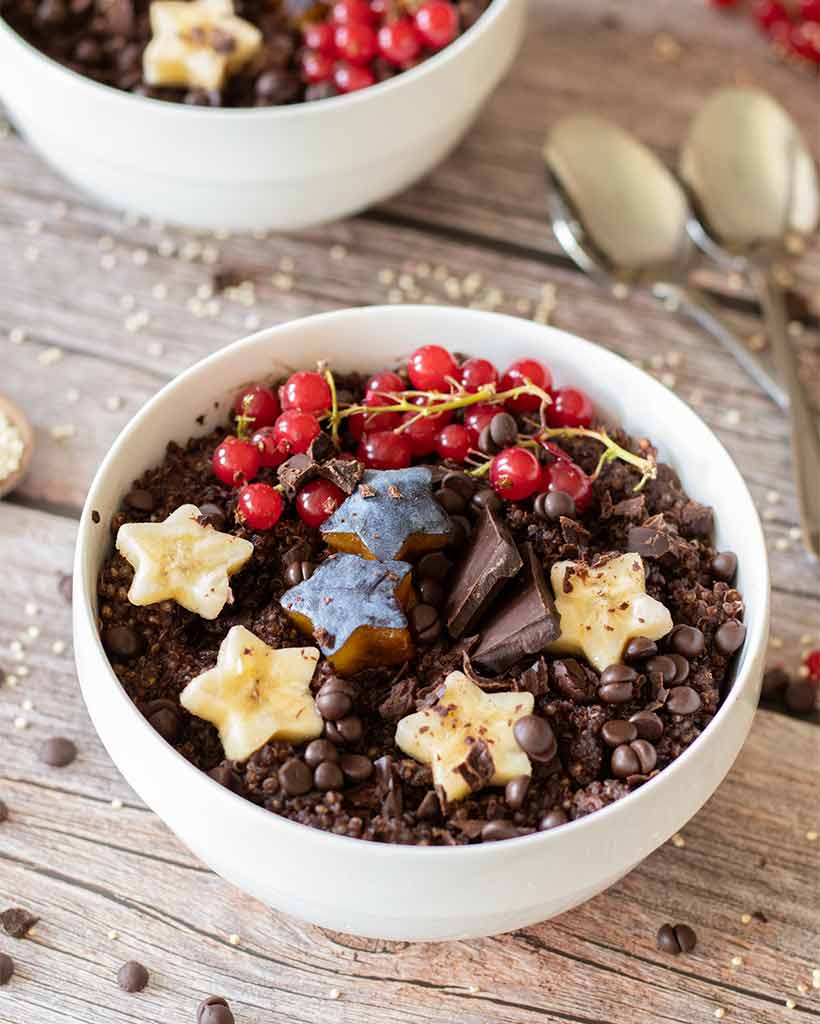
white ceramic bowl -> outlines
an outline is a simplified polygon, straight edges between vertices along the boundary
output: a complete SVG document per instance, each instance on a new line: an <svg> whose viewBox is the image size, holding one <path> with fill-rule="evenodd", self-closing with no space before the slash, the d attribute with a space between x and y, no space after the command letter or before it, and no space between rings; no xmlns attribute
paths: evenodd
<svg viewBox="0 0 820 1024"><path fill-rule="evenodd" d="M231 882L272 906L317 924L365 936L396 939L436 939L488 935L525 926L571 908L613 884L688 821L722 781L748 733L758 699L768 625L769 585L766 552L759 520L745 484L728 454L702 421L672 393L616 355L567 333L520 319L452 308L396 306L354 309L311 317L261 332L205 359L167 385L127 426L110 451L93 482L81 520L74 573L74 632L78 674L91 717L114 762L137 792L205 863ZM327 834L280 818L227 791L184 760L142 719L109 666L96 629L95 580L111 544L108 522L134 477L161 460L168 439L182 440L222 420L227 402L240 384L324 358L339 370L383 368L427 341L488 358L501 367L517 357L540 357L553 369L557 380L587 388L603 413L657 443L662 458L674 464L691 496L715 506L719 546L737 551L748 633L730 694L700 739L654 780L608 808L556 830L498 843L459 848L420 848L388 846ZM208 420L202 429L194 419L203 412Z"/></svg>
<svg viewBox="0 0 820 1024"><path fill-rule="evenodd" d="M485 100L510 65L522 38L527 0L493 0L483 17L459 39L423 64L384 83L347 96L289 106L240 110L205 109L143 98L100 85L57 64L26 43L0 19L0 98L20 130L54 167L79 186L110 204L169 222L205 229L295 229L348 215L405 188L435 166L459 142Z"/></svg>

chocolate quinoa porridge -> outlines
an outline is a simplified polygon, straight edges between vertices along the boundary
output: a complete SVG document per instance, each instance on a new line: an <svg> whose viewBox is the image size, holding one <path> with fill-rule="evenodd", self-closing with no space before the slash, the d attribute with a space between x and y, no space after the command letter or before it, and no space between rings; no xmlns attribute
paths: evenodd
<svg viewBox="0 0 820 1024"><path fill-rule="evenodd" d="M64 66L105 85L151 98L207 107L266 107L322 99L368 87L414 67L448 45L477 21L490 0L336 0L335 4L318 0L193 0L47 0L0 0L0 16L27 41Z"/></svg>
<svg viewBox="0 0 820 1024"><path fill-rule="evenodd" d="M167 742L215 781L276 814L334 833L393 844L454 845L510 838L561 825L597 811L650 781L695 741L714 715L731 681L733 657L744 643L743 600L733 585L738 559L713 547L713 511L687 496L672 468L655 462L652 444L597 425L590 398L575 388L555 388L546 366L520 359L501 377L484 359L458 364L444 349L425 345L398 373L336 377L326 368L243 390L226 425L181 445L170 443L163 462L137 479L110 524L118 547L103 567L98 582L100 628L113 669L140 711Z"/></svg>

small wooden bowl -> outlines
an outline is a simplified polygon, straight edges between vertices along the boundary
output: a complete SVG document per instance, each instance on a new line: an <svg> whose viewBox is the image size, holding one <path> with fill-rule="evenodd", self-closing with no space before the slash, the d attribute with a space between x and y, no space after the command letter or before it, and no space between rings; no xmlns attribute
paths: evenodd
<svg viewBox="0 0 820 1024"><path fill-rule="evenodd" d="M19 467L7 477L0 480L0 498L4 497L15 489L23 479L29 467L34 449L34 433L28 420L19 408L12 402L0 395L0 411L20 432L23 442L23 453Z"/></svg>

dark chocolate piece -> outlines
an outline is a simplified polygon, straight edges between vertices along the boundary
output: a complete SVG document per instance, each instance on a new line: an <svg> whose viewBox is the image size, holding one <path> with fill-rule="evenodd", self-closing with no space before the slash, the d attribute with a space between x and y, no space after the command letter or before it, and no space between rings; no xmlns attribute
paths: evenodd
<svg viewBox="0 0 820 1024"><path fill-rule="evenodd" d="M465 555L456 568L452 588L445 606L445 614L448 630L455 639L470 631L487 609L507 580L515 576L522 569L523 561L507 526L499 520L493 508L483 508Z"/></svg>
<svg viewBox="0 0 820 1024"><path fill-rule="evenodd" d="M496 610L484 624L478 645L471 659L483 669L495 672L502 672L525 656L538 654L560 636L560 619L541 565L532 546L525 543L523 551L525 576L511 597L500 602Z"/></svg>

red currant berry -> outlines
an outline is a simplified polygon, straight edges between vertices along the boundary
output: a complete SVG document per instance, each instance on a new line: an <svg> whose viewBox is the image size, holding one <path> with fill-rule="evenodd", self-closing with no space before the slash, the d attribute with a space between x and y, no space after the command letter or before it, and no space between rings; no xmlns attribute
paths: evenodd
<svg viewBox="0 0 820 1024"><path fill-rule="evenodd" d="M242 390L236 397L234 404L235 415L244 417L250 430L255 430L272 424L280 413L280 407L278 399L274 391L260 384L256 384Z"/></svg>
<svg viewBox="0 0 820 1024"><path fill-rule="evenodd" d="M433 390L443 392L450 392L450 385L447 378L456 378L458 370L457 365L451 354L446 349L436 345L427 345L417 349L409 356L407 364L407 371L410 381L414 388L424 391Z"/></svg>
<svg viewBox="0 0 820 1024"><path fill-rule="evenodd" d="M314 416L309 413L298 410L292 409L282 413L275 423L273 428L278 445L290 454L305 453L313 441L321 431L320 425Z"/></svg>
<svg viewBox="0 0 820 1024"><path fill-rule="evenodd" d="M397 373L390 371L382 371L371 376L366 385L366 393L370 392L393 393L401 392L404 388L404 383L401 377Z"/></svg>
<svg viewBox="0 0 820 1024"><path fill-rule="evenodd" d="M415 15L415 26L425 45L436 50L440 49L448 45L458 35L459 25L459 17L457 8L446 0L428 0L418 10Z"/></svg>
<svg viewBox="0 0 820 1024"><path fill-rule="evenodd" d="M359 440L364 434L373 432L393 430L402 423L402 414L398 412L388 413L356 413L349 417L349 427L351 435L355 440ZM376 408L395 404L389 396L376 391L368 391L365 395L363 402L366 406Z"/></svg>
<svg viewBox="0 0 820 1024"><path fill-rule="evenodd" d="M436 451L440 458L460 463L465 461L471 448L470 433L467 427L460 424L450 424L442 429L436 437Z"/></svg>
<svg viewBox="0 0 820 1024"><path fill-rule="evenodd" d="M763 30L769 32L778 24L782 22L790 22L791 18L785 5L779 0L757 0L753 9L753 16Z"/></svg>
<svg viewBox="0 0 820 1024"><path fill-rule="evenodd" d="M317 528L334 512L345 499L345 494L338 486L326 480L318 479L309 483L298 492L295 499L296 511L304 523L310 527Z"/></svg>
<svg viewBox="0 0 820 1024"><path fill-rule="evenodd" d="M503 450L492 460L489 473L490 484L499 496L508 501L519 501L530 497L538 488L542 478L541 466L533 452L525 448L511 447Z"/></svg>
<svg viewBox="0 0 820 1024"><path fill-rule="evenodd" d="M362 67L352 64L342 64L337 65L334 74L334 84L340 93L351 93L372 86L375 82L375 77L371 69L367 67Z"/></svg>
<svg viewBox="0 0 820 1024"><path fill-rule="evenodd" d="M499 387L500 391L506 391L529 382L548 392L552 389L552 377L550 371L538 361L530 359L522 359L516 361L508 367L501 379ZM514 412L530 412L540 409L540 400L538 395L525 395L509 400L506 404L508 409Z"/></svg>
<svg viewBox="0 0 820 1024"><path fill-rule="evenodd" d="M463 421L465 426L469 430L471 444L473 447L477 445L479 436L484 428L489 425L494 416L500 411L500 407L486 404L477 404L479 405L470 406L465 409Z"/></svg>
<svg viewBox="0 0 820 1024"><path fill-rule="evenodd" d="M253 530L265 531L271 528L278 522L283 510L283 500L280 492L270 485L262 483L254 483L243 487L238 496L236 510L236 517L238 521Z"/></svg>
<svg viewBox="0 0 820 1024"><path fill-rule="evenodd" d="M499 375L495 367L487 360L479 358L472 358L465 361L460 368L459 379L462 386L467 392L475 392L490 384L498 384Z"/></svg>
<svg viewBox="0 0 820 1024"><path fill-rule="evenodd" d="M334 62L332 57L317 51L305 50L301 58L301 68L303 80L310 84L327 81L332 77L334 69Z"/></svg>
<svg viewBox="0 0 820 1024"><path fill-rule="evenodd" d="M449 420L449 415L443 414L413 419L418 414L414 413L404 413L401 422L409 424L401 433L410 440L413 455L418 457L430 454L436 449L436 437Z"/></svg>
<svg viewBox="0 0 820 1024"><path fill-rule="evenodd" d="M800 12L802 18L807 21L814 22L820 22L820 0L802 0Z"/></svg>
<svg viewBox="0 0 820 1024"><path fill-rule="evenodd" d="M805 665L808 671L809 678L815 681L820 681L820 649L814 649L807 654L805 658Z"/></svg>
<svg viewBox="0 0 820 1024"><path fill-rule="evenodd" d="M326 22L307 24L304 29L304 44L307 49L331 57L335 55L335 48L333 27Z"/></svg>
<svg viewBox="0 0 820 1024"><path fill-rule="evenodd" d="M383 24L378 33L378 44L381 55L393 65L402 66L414 60L418 55L421 49L421 42L413 22L410 18L405 17Z"/></svg>
<svg viewBox="0 0 820 1024"><path fill-rule="evenodd" d="M358 453L358 458L367 468L388 470L405 468L410 465L412 456L412 449L410 440L403 435L388 431L379 431L365 436L360 443Z"/></svg>
<svg viewBox="0 0 820 1024"><path fill-rule="evenodd" d="M793 27L789 40L790 49L798 56L813 63L820 63L820 27L811 21Z"/></svg>
<svg viewBox="0 0 820 1024"><path fill-rule="evenodd" d="M255 477L259 470L261 463L261 455L257 448L252 441L237 438L229 435L213 452L212 461L212 467L215 474L223 483L233 486L240 486Z"/></svg>
<svg viewBox="0 0 820 1024"><path fill-rule="evenodd" d="M283 446L281 439L273 427L265 427L251 435L251 441L256 447L260 454L260 463L262 467L274 468L281 464L288 457L289 453L287 446Z"/></svg>
<svg viewBox="0 0 820 1024"><path fill-rule="evenodd" d="M334 40L340 57L355 65L368 65L376 55L378 50L376 33L370 25L362 22L353 22L339 25L335 31Z"/></svg>
<svg viewBox="0 0 820 1024"><path fill-rule="evenodd" d="M561 491L570 495L574 500L578 511L583 512L590 502L592 495L592 481L580 467L568 460L561 459L544 468L544 489L551 491Z"/></svg>
<svg viewBox="0 0 820 1024"><path fill-rule="evenodd" d="M364 0L337 0L331 10L331 21L336 24L350 24L356 22L369 24L373 22L375 16L369 4Z"/></svg>
<svg viewBox="0 0 820 1024"><path fill-rule="evenodd" d="M332 403L330 388L324 377L316 372L300 371L291 375L280 390L280 397L283 411L294 410L311 413L321 412L330 408Z"/></svg>
<svg viewBox="0 0 820 1024"><path fill-rule="evenodd" d="M594 408L591 400L587 394L579 389L569 388L558 388L553 395L553 404L547 407L546 414L548 423L555 427L590 427L594 413Z"/></svg>

